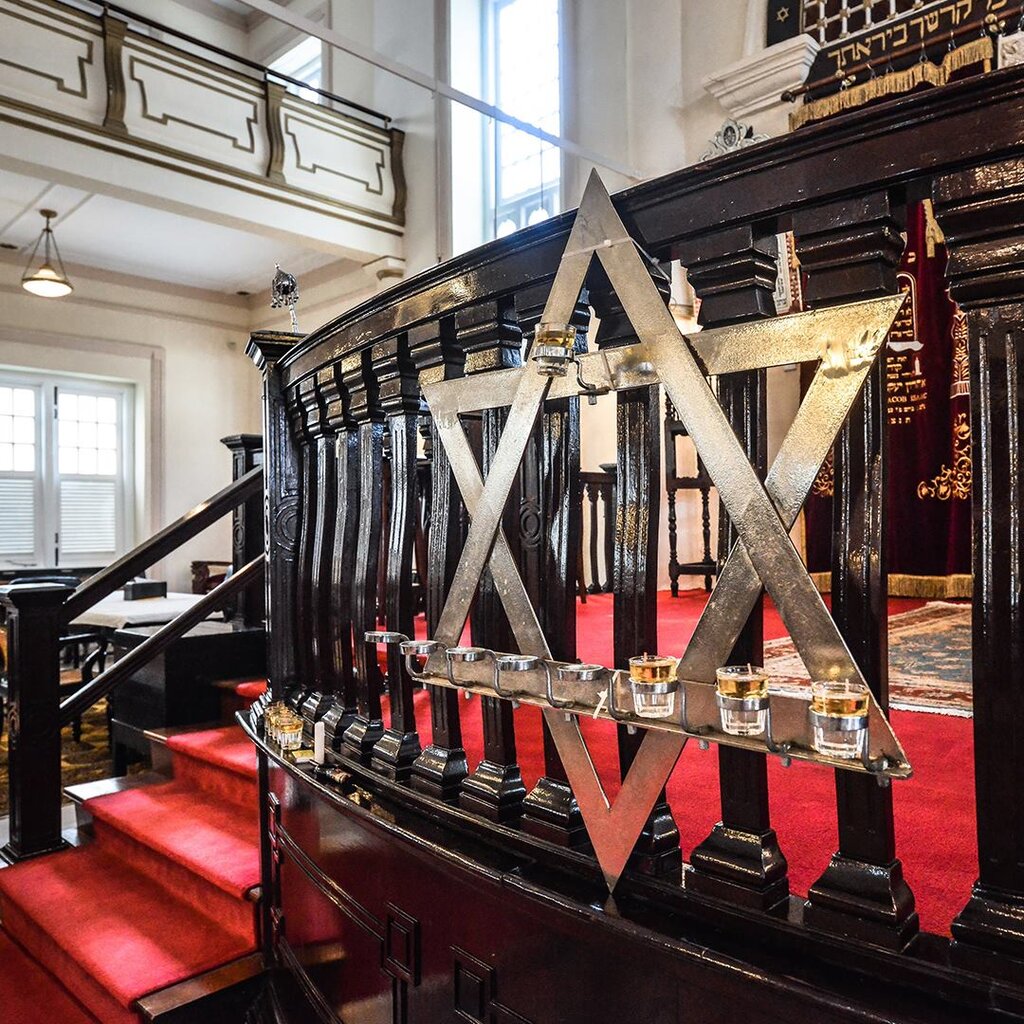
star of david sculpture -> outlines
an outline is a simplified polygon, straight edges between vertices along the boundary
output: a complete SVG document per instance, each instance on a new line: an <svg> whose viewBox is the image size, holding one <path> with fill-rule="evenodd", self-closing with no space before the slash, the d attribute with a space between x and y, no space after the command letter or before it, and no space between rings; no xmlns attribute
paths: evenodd
<svg viewBox="0 0 1024 1024"><path fill-rule="evenodd" d="M614 889L644 825L689 738L735 746L874 775L882 783L910 776L910 764L883 711L875 701L788 534L815 479L874 363L904 297L889 297L682 336L596 172L590 178L551 289L529 358L523 367L421 385L470 518L466 542L433 639L418 642L396 633L368 632L367 641L400 645L411 674L425 682L541 706L610 892ZM657 384L665 388L728 512L737 537L703 613L668 685L678 696L678 710L658 720L641 716L630 707L628 674L618 669L554 662L500 523L532 431L546 401L584 394L592 395ZM757 705L766 712L761 735L732 735L724 731L715 683L764 587L773 600L812 679L861 683L868 707L859 719L864 742L857 758L824 755L812 742L814 715L805 692L771 690ZM810 361L819 363L816 374L764 482L759 479L707 381L710 376ZM631 346L576 356L570 331L544 327L568 324L593 258L599 259L639 340ZM583 716L611 719L646 732L615 801L608 800L579 727ZM520 650L509 654L458 645L484 568L489 570ZM503 433L485 483L459 416L510 406Z"/></svg>

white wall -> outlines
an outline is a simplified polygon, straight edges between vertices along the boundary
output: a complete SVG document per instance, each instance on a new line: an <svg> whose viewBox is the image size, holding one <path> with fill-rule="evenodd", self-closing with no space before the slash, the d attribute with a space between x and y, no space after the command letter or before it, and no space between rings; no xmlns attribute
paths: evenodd
<svg viewBox="0 0 1024 1024"><path fill-rule="evenodd" d="M20 288L21 265L10 260L0 262L0 366L86 374L132 382L137 390L136 422L141 428L142 463L137 467L140 499L135 522L139 541L226 485L231 475L230 455L218 439L238 432L260 432L260 375L244 354L250 313L244 303L225 301L210 293L168 288L68 267L76 291L66 299L48 300L29 295ZM190 590L190 560L231 558L230 520L225 519L188 544L156 570L174 590Z"/></svg>

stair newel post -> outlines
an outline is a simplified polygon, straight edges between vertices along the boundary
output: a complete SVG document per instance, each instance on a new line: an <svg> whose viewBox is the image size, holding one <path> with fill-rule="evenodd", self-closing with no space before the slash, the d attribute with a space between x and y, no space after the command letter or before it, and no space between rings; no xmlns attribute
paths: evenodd
<svg viewBox="0 0 1024 1024"><path fill-rule="evenodd" d="M1024 350L1024 169L1019 161L1007 161L940 178L933 189L936 216L947 240L950 293L967 315L969 331L973 538L972 669L975 784L979 867L970 898L952 924L952 960L959 966L1024 983L1024 771L1021 696L1024 679L1024 611L1020 598L1020 581L1024 572L1024 555L1019 526L1024 480L1021 445Z"/></svg>
<svg viewBox="0 0 1024 1024"><path fill-rule="evenodd" d="M374 746L384 733L381 705L383 679L378 663L376 645L364 639L366 632L377 629L377 589L381 539L384 415L379 399L376 379L371 365L370 350L366 349L346 356L342 362L342 377L350 398L350 411L357 430L359 450L359 518L357 530L354 573L352 579L352 615L354 639L357 713L343 735L347 753L368 763Z"/></svg>
<svg viewBox="0 0 1024 1024"><path fill-rule="evenodd" d="M425 571L421 566L426 602L427 636L433 637L457 567L461 550L463 505L436 424L430 419L431 484L430 515ZM430 687L432 739L413 764L411 785L419 791L449 801L457 800L461 784L467 773L467 761L462 739L458 691L445 687ZM447 317L409 330L408 337L411 356L418 373L418 385L462 377L465 358L455 339L454 317Z"/></svg>
<svg viewBox="0 0 1024 1024"><path fill-rule="evenodd" d="M412 578L417 520L417 454L421 403L416 368L411 357L407 334L401 334L373 345L371 352L372 368L377 383L379 402L386 418L386 430L390 440L391 474L384 604L387 630L413 636L415 611ZM421 752L413 703L413 681L406 668L404 658L396 644L388 645L388 688L390 707L390 726L372 749L372 767L393 780L408 780L414 762Z"/></svg>
<svg viewBox="0 0 1024 1024"><path fill-rule="evenodd" d="M541 418L533 432L521 469L522 489L518 523L525 585L555 660L574 661L576 657L576 611L578 554L582 537L582 515L580 481L580 403L577 397L546 402ZM569 848L588 843L587 833L563 765L546 721L542 721L544 773L524 801L523 828L528 832ZM520 328L526 336L540 322L549 288L543 284L516 294L516 308ZM585 352L590 312L585 296L576 306L572 322L577 332L576 352Z"/></svg>
<svg viewBox="0 0 1024 1024"><path fill-rule="evenodd" d="M246 351L263 375L264 501L264 537L267 562L265 572L265 600L267 620L268 668L270 691L275 700L280 700L299 682L296 655L298 637L295 598L297 589L299 500L300 494L300 459L295 439L290 430L280 363L283 356L302 336L293 333L265 331L252 334Z"/></svg>
<svg viewBox="0 0 1024 1024"><path fill-rule="evenodd" d="M24 584L0 590L0 602L5 610L8 641L8 700L9 842L0 852L0 858L10 863L62 849L66 844L61 835L61 732L59 718L60 649L59 639L64 622L63 605L73 588L50 584Z"/></svg>
<svg viewBox="0 0 1024 1024"><path fill-rule="evenodd" d="M888 585L884 511L886 487L886 377L883 351L841 431L834 450L833 544L831 589L833 618L881 707L888 707ZM825 871L809 890L804 919L808 925L897 949L905 947L917 934L919 926L913 895L903 876L902 864L896 856L892 788L881 788L873 778L836 771L836 787L839 848ZM896 274L904 246L900 213L887 193L876 193L796 213L793 222L797 251L807 282L804 294L806 305L816 308L897 292Z"/></svg>
<svg viewBox="0 0 1024 1024"><path fill-rule="evenodd" d="M256 494L236 509L233 515L232 534L232 567L236 572L264 551L263 512L262 495ZM232 454L232 479L237 480L255 467L263 465L263 437L257 434L241 434L222 438L221 442ZM265 596L263 588L254 586L242 592L237 598L237 610L243 624L247 626L258 626L263 624L265 613Z"/></svg>
<svg viewBox="0 0 1024 1024"><path fill-rule="evenodd" d="M355 717L357 704L353 657L352 590L359 515L359 483L360 459L358 430L349 410L349 396L343 381L340 365L335 364L320 372L318 384L328 426L333 435L335 484L333 503L333 542L330 554L327 593L324 597L327 608L327 656L325 668L329 682L324 691L332 694L333 700L323 717L326 743L333 749L339 749L345 731Z"/></svg>
<svg viewBox="0 0 1024 1024"><path fill-rule="evenodd" d="M459 805L496 821L505 821L520 816L526 793L517 759L512 703L496 697L480 697L480 704L483 720L484 758L473 772L464 779ZM521 332L516 322L513 296L472 306L455 314L457 342L465 352L465 376L521 365ZM471 614L472 644L500 651L515 650L514 639L489 571L486 567L481 576L477 599ZM507 415L507 409L490 409L482 411L478 444L474 446L481 454L482 475L485 480L499 443ZM513 556L519 554L518 535L519 486L512 486L502 522Z"/></svg>
<svg viewBox="0 0 1024 1024"><path fill-rule="evenodd" d="M765 755L732 747L718 746L721 819L690 856L692 870L686 874L686 888L762 911L786 908L788 895L787 864L770 821L767 764ZM775 314L773 295L777 271L777 244L772 226L744 226L683 243L676 251L688 269L688 279L701 300L700 319L702 326L714 327L762 319ZM762 480L767 472L767 429L766 370L723 375L718 380L718 399ZM763 598L759 598L730 656L730 663L763 664ZM726 554L738 538L723 507L720 511L719 552Z"/></svg>
<svg viewBox="0 0 1024 1024"><path fill-rule="evenodd" d="M658 385L616 392L616 499L612 577L613 595L613 652L615 667L625 668L630 658L646 652L658 652L657 606L659 513L661 505L661 405ZM646 874L675 879L681 878L682 860L679 832L663 790L630 857L629 867ZM591 304L600 321L595 340L598 350L637 344L637 335L602 268L592 267L589 292ZM630 733L627 726L617 726L620 770L623 779L629 770L644 737L641 731ZM653 282L667 304L671 282L651 266Z"/></svg>

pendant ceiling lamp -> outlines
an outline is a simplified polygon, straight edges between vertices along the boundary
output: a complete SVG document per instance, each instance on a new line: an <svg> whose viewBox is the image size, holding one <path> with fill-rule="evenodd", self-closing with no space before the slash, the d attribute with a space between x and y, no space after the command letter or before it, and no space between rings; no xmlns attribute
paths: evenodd
<svg viewBox="0 0 1024 1024"><path fill-rule="evenodd" d="M67 277L54 234L50 226L50 221L57 216L56 211L43 208L40 213L45 219L45 225L36 243L22 279L22 287L27 291L38 296L50 298L62 297L71 293L73 289ZM43 248L41 261L38 257L41 244Z"/></svg>

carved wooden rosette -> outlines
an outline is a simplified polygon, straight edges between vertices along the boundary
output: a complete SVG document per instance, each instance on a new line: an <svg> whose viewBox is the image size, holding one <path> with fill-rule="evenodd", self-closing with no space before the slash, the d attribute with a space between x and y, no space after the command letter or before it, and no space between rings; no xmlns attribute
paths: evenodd
<svg viewBox="0 0 1024 1024"><path fill-rule="evenodd" d="M384 606L387 630L410 636L414 635L413 565L417 520L417 442L421 402L416 369L410 354L408 337L404 334L375 344L371 351L372 369L376 378L379 404L385 415L390 444L391 465L388 542ZM390 704L390 726L372 749L372 764L375 769L396 780L409 777L413 763L421 752L413 704L413 684L398 646L388 645L388 689Z"/></svg>
<svg viewBox="0 0 1024 1024"><path fill-rule="evenodd" d="M625 667L629 658L645 652L657 652L658 522L650 517L661 505L661 424L660 389L655 385L616 393L616 510L613 569L614 606L614 666ZM680 878L683 863L678 830L663 791L638 841L629 866L635 870L661 877ZM590 301L600 321L595 341L598 349L611 349L637 343L637 336L604 270L595 264L588 278ZM623 778L631 767L644 736L642 732L631 734L625 726L618 726L620 772ZM653 266L649 270L661 297L667 304L670 288L668 280Z"/></svg>
<svg viewBox="0 0 1024 1024"><path fill-rule="evenodd" d="M498 698L484 697L480 701L483 719L484 759L463 782L459 805L498 821L505 821L520 815L526 793L517 759L512 705ZM464 368L466 376L520 365L521 332L516 322L514 302L511 296L474 306L455 314L456 342L465 354ZM515 642L489 572L486 568L481 577L476 603L470 620L472 643L495 650L513 650ZM472 423L469 428L485 479L498 446L507 415L506 409L490 409L481 414L478 435ZM503 523L514 559L520 551L518 526L519 488L514 486L505 509Z"/></svg>
<svg viewBox="0 0 1024 1024"><path fill-rule="evenodd" d="M369 349L345 357L342 362L342 379L350 397L350 413L357 430L359 450L359 484L360 500L355 565L352 580L352 618L354 639L357 713L343 735L347 752L368 763L374 746L384 733L380 699L383 683L378 664L376 646L364 640L366 632L376 629L378 568L380 556L384 414L379 402L377 385L370 361Z"/></svg>
<svg viewBox="0 0 1024 1024"><path fill-rule="evenodd" d="M1018 590L1024 559L1018 524L1020 495L1024 492L1021 449L1021 396L1024 392L1024 232L1020 227L1024 210L1024 163L1013 159L938 179L934 188L934 209L946 240L951 295L967 313L969 328L971 423L974 444L972 658L975 775L979 873L969 901L952 924L952 959L956 965L1024 983L1024 818L1020 796L1024 782L1024 754L1018 741L1021 715L1018 684L1024 670L1024 625Z"/></svg>
<svg viewBox="0 0 1024 1024"><path fill-rule="evenodd" d="M767 759L763 754L722 746L718 750L721 818L707 838L694 849L690 858L692 871L686 874L686 888L764 911L785 911L788 892L787 864L770 821ZM774 231L746 226L713 234L678 247L678 255L687 268L690 283L701 300L701 326L712 327L761 319L775 314L773 298L776 276L776 243ZM766 370L756 370L719 376L718 399L762 480L767 472L767 429ZM729 659L729 664L763 664L763 591ZM719 512L719 553L727 554L739 539L723 505Z"/></svg>
<svg viewBox="0 0 1024 1024"><path fill-rule="evenodd" d="M326 423L334 438L333 548L331 552L327 592L322 598L327 607L327 631L325 642L327 684L324 691L333 693L334 699L324 716L326 744L339 750L343 735L356 713L357 699L353 659L352 592L360 501L359 484L359 439L357 427L349 412L349 397L339 364L334 364L317 374L318 390L323 405Z"/></svg>
<svg viewBox="0 0 1024 1024"><path fill-rule="evenodd" d="M886 479L885 359L878 359L834 447L835 488L833 506L832 615L850 651L883 710L887 708L888 658L888 590L883 509ZM836 772L839 848L825 872L809 889L804 921L810 926L856 936L880 945L901 949L917 935L919 924L912 895L896 855L891 789L878 787L872 780ZM793 222L798 258L806 276L805 304L818 307L897 292L896 273L903 250L900 211L886 193L877 193L797 213Z"/></svg>
<svg viewBox="0 0 1024 1024"><path fill-rule="evenodd" d="M263 421L265 493L264 532L267 562L265 591L268 632L268 671L271 693L275 699L282 699L299 681L296 657L298 646L297 620L299 499L300 495L300 458L296 442L290 430L279 361L300 337L291 333L265 331L252 334L246 352L263 374Z"/></svg>
<svg viewBox="0 0 1024 1024"><path fill-rule="evenodd" d="M453 578L462 546L464 507L443 445L439 443L436 423L429 419L431 470L430 523L426 561L426 608L427 636L433 636ZM456 690L430 686L432 737L412 766L412 784L415 789L448 801L455 801L468 770L459 717L460 697ZM410 353L421 384L462 377L465 355L456 342L454 317L411 329L408 334Z"/></svg>

